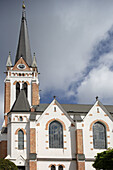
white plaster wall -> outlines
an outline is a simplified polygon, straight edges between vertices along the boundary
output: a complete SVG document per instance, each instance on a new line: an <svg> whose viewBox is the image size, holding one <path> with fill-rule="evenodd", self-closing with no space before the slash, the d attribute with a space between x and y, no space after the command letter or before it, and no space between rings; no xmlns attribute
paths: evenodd
<svg viewBox="0 0 113 170"><path fill-rule="evenodd" d="M96 103L91 110L89 112L82 123L84 124L83 131L84 148L85 153L85 157L88 158L94 158L94 156L96 156L98 152L101 152L105 150L103 149L94 149L93 147L93 137L89 137L92 136L93 136L93 131L88 130L90 129L90 127L91 123L95 120L97 120L97 119L101 121L101 120L106 122L109 126L110 131L108 131L110 132L106 131L106 136L110 136L110 138L107 138L107 144L107 148L112 147L113 147L113 134L112 130L113 128L113 123L108 114L103 111L103 108L102 110L100 106L99 108L99 112L101 113L97 113L97 108ZM110 143L109 145L108 143L109 141ZM92 114L92 116L89 115ZM91 141L92 143L90 143ZM108 116L105 116L106 115Z"/></svg>
<svg viewBox="0 0 113 170"><path fill-rule="evenodd" d="M8 123L8 134L7 132L8 138L8 155L10 155L11 159L16 160L20 155L25 159L27 158L29 143L26 143L29 141L26 139L30 138L27 136L29 135L28 130L29 132L29 127L28 127L29 125L27 120L26 117L29 119L29 114L25 114L17 113L16 114L8 115L11 117L11 121L12 122ZM25 129L26 133L24 136L24 148L26 149L22 150L18 150L18 135L15 135L15 133L18 128L23 129L21 128ZM23 116L24 120L22 121L12 119L16 117L14 116Z"/></svg>
<svg viewBox="0 0 113 170"><path fill-rule="evenodd" d="M85 170L95 170L95 168L93 168L92 164L94 163L92 162L85 162Z"/></svg>
<svg viewBox="0 0 113 170"><path fill-rule="evenodd" d="M75 127L71 127L71 123L69 119L64 115L61 114L64 113L60 110L58 106L51 104L39 119L37 122L38 123L40 123L40 126L37 126L37 141L36 139L37 145L37 157L42 158L70 158L75 157L75 151L76 147L75 142ZM66 143L64 143L64 147L63 149L61 148L56 149L54 148L49 148L49 130L45 130L47 122L52 119L59 119L64 122L64 123L66 126L66 131L63 131L63 135L67 135L66 136L66 137L64 136L64 141L66 141ZM54 112L54 107L56 107L56 112ZM49 115L46 115L46 113L49 113ZM67 149L64 149L65 148Z"/></svg>
<svg viewBox="0 0 113 170"><path fill-rule="evenodd" d="M38 161L37 164L37 170L50 170L52 169L48 166L52 164L54 165L55 163L56 167L56 170L58 170L58 165L61 164L65 166L64 170L76 170L76 161Z"/></svg>

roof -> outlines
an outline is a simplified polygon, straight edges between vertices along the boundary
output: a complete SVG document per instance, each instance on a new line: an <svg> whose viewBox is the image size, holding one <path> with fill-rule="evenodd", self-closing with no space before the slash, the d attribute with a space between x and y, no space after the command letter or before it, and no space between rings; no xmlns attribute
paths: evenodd
<svg viewBox="0 0 113 170"><path fill-rule="evenodd" d="M6 133L7 133L7 127L2 127L1 132L1 134Z"/></svg>
<svg viewBox="0 0 113 170"><path fill-rule="evenodd" d="M11 110L12 112L17 111L24 111L22 112L28 111L26 112L30 111L30 106L25 93L23 89L20 91L20 92L18 97L13 106Z"/></svg>
<svg viewBox="0 0 113 170"><path fill-rule="evenodd" d="M25 13L25 9L23 8L21 23L20 32L18 45L17 52L15 60L15 65L17 61L22 57L30 67L32 63L32 58L31 53L30 44L28 32L26 17Z"/></svg>
<svg viewBox="0 0 113 170"><path fill-rule="evenodd" d="M79 113L83 113L87 114L92 107L93 107L93 105L81 104L61 104L61 105L65 111L71 114L73 113L73 114L77 113L75 114ZM42 112L50 105L48 104L41 104L37 106L36 109L37 112ZM109 112L112 114L113 114L113 105L104 105L104 106L107 110Z"/></svg>

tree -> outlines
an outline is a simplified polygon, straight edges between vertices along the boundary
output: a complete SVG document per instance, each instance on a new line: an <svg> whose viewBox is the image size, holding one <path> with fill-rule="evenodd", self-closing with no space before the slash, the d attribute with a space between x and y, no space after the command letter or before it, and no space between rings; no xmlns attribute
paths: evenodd
<svg viewBox="0 0 113 170"><path fill-rule="evenodd" d="M105 151L100 153L97 153L97 156L94 158L96 158L94 162L93 167L97 169L97 170L101 169L106 170L113 170L113 149L109 149Z"/></svg>
<svg viewBox="0 0 113 170"><path fill-rule="evenodd" d="M0 158L0 170L18 170L17 166L12 162L7 159Z"/></svg>

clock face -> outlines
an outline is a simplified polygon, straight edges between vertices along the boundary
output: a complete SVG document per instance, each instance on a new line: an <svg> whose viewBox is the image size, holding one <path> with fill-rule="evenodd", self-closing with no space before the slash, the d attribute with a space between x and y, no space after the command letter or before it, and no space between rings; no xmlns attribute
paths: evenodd
<svg viewBox="0 0 113 170"><path fill-rule="evenodd" d="M20 69L25 69L26 66L23 64L19 64L17 67Z"/></svg>

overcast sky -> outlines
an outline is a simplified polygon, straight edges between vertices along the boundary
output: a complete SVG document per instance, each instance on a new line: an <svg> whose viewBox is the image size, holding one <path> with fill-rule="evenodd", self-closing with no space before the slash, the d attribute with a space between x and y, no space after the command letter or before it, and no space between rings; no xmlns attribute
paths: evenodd
<svg viewBox="0 0 113 170"><path fill-rule="evenodd" d="M47 103L52 101L54 95L57 95L57 100L61 103L75 103L94 104L96 96L99 96L100 101L104 104L113 104L113 0L25 0L27 21L32 54L35 52L37 57L38 69L40 73L40 89L41 103ZM17 46L20 27L22 8L22 0L0 0L0 107L0 127L3 120L4 85L5 73L4 75L6 60L10 50L13 63L14 62Z"/></svg>

